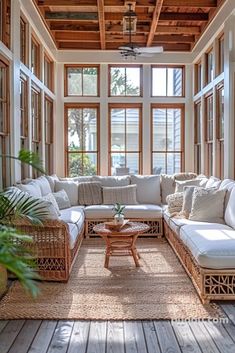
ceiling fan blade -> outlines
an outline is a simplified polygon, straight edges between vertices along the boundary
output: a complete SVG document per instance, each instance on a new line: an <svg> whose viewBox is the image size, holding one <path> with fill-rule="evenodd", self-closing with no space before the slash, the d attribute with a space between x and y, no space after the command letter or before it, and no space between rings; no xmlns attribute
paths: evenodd
<svg viewBox="0 0 235 353"><path fill-rule="evenodd" d="M162 53L163 51L163 47L161 46L158 46L154 47L141 47L133 49L136 51L134 52L141 53L150 53L148 54Z"/></svg>
<svg viewBox="0 0 235 353"><path fill-rule="evenodd" d="M133 48L132 48L128 46L122 46L118 48L119 50L128 51L133 51Z"/></svg>

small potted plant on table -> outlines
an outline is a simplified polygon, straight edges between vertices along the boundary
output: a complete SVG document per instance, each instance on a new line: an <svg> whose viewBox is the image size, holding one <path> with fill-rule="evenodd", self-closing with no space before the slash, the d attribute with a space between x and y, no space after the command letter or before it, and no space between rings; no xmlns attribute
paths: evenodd
<svg viewBox="0 0 235 353"><path fill-rule="evenodd" d="M121 205L120 203L116 203L114 206L113 210L114 212L114 223L118 225L122 225L124 222L124 212L125 206Z"/></svg>

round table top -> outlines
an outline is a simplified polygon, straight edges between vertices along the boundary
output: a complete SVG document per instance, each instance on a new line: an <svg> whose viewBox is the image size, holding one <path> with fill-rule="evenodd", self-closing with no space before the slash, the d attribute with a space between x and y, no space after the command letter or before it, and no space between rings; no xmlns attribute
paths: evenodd
<svg viewBox="0 0 235 353"><path fill-rule="evenodd" d="M120 231L119 231L108 229L105 227L105 223L102 223L95 225L93 229L95 233L102 235L130 235L141 234L148 231L150 227L147 224L138 222L128 222L127 224L120 229Z"/></svg>

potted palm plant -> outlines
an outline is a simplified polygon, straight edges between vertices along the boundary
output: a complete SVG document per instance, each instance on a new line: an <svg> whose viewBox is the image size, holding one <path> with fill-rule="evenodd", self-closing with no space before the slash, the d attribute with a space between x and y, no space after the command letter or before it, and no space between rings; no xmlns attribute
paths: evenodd
<svg viewBox="0 0 235 353"><path fill-rule="evenodd" d="M26 194L17 189L0 191L0 295L6 291L7 283L7 271L9 271L15 275L23 286L27 290L35 297L39 291L35 279L39 278L35 269L32 255L26 246L28 242L33 241L31 237L21 233L11 226L15 221L22 219L26 219L32 223L41 224L47 213L46 208L42 206L40 201L32 197L24 195ZM5 156L0 155L0 158L11 158L16 159L31 166L40 172L44 173L41 162L37 154L29 151L21 150L18 156L19 157Z"/></svg>

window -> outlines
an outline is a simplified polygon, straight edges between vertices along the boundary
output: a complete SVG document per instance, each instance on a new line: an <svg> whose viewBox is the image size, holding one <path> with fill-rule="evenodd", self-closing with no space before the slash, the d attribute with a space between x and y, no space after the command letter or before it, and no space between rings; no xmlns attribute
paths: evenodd
<svg viewBox="0 0 235 353"><path fill-rule="evenodd" d="M142 96L142 66L138 65L122 66L115 66L111 65L113 66L109 66L109 80L110 78L109 87L109 96Z"/></svg>
<svg viewBox="0 0 235 353"><path fill-rule="evenodd" d="M27 46L27 23L23 17L21 15L20 20L20 59L23 64L27 65L28 63Z"/></svg>
<svg viewBox="0 0 235 353"><path fill-rule="evenodd" d="M223 84L218 86L217 87L217 143L218 149L217 160L219 165L218 167L219 171L219 175L218 175L222 180L224 177L224 88Z"/></svg>
<svg viewBox="0 0 235 353"><path fill-rule="evenodd" d="M202 66L201 62L200 62L195 65L195 94L201 91L202 87Z"/></svg>
<svg viewBox="0 0 235 353"><path fill-rule="evenodd" d="M36 38L33 36L32 35L31 44L31 70L33 74L39 78L40 78L40 45Z"/></svg>
<svg viewBox="0 0 235 353"><path fill-rule="evenodd" d="M99 96L99 66L93 66L85 65L87 66L77 65L72 66L65 66L65 78L66 76L65 95L67 96Z"/></svg>
<svg viewBox="0 0 235 353"><path fill-rule="evenodd" d="M158 104L152 104L152 138L151 136L152 143L152 174L158 174L162 173L173 174L183 171L184 167L184 148L183 137L184 115L184 105Z"/></svg>
<svg viewBox="0 0 235 353"><path fill-rule="evenodd" d="M152 96L183 96L184 94L184 67L170 67L152 66Z"/></svg>
<svg viewBox="0 0 235 353"><path fill-rule="evenodd" d="M118 174L118 168L125 168L125 174L137 174L142 172L142 140L141 135L142 127L142 108L141 104L111 104L109 107L109 134L110 138L109 145L109 156L110 165L109 172L113 175Z"/></svg>
<svg viewBox="0 0 235 353"><path fill-rule="evenodd" d="M52 174L53 172L53 102L49 97L45 96L45 106L44 104L45 113L44 111L45 127L45 168L48 174Z"/></svg>
<svg viewBox="0 0 235 353"><path fill-rule="evenodd" d="M213 48L207 53L206 54L206 84L210 83L213 79L214 75L214 65L213 60L214 62Z"/></svg>
<svg viewBox="0 0 235 353"><path fill-rule="evenodd" d="M7 61L5 61L0 55L0 155L10 154L9 133L10 129L9 128L9 66ZM4 188L10 184L10 166L9 159L4 158L0 158L0 189Z"/></svg>
<svg viewBox="0 0 235 353"><path fill-rule="evenodd" d="M41 94L40 90L37 86L33 85L31 91L31 116L32 136L32 150L40 155L41 155L40 147L41 139ZM33 176L37 178L37 172L33 171Z"/></svg>
<svg viewBox="0 0 235 353"><path fill-rule="evenodd" d="M2 41L9 49L10 47L10 31L11 23L10 25L11 11L11 0L0 0L0 41Z"/></svg>
<svg viewBox="0 0 235 353"><path fill-rule="evenodd" d="M208 176L214 175L213 174L213 95L211 92L206 98L206 171Z"/></svg>
<svg viewBox="0 0 235 353"><path fill-rule="evenodd" d="M223 72L224 72L224 35L222 35L219 39L219 74Z"/></svg>
<svg viewBox="0 0 235 353"><path fill-rule="evenodd" d="M67 133L65 137L66 143L66 153L67 167L66 174L71 177L83 175L94 175L99 173L99 104L76 104L74 105L67 105L65 108L65 130Z"/></svg>
<svg viewBox="0 0 235 353"><path fill-rule="evenodd" d="M47 86L52 92L54 87L53 81L54 79L54 63L46 53L44 56L44 82L45 86Z"/></svg>
<svg viewBox="0 0 235 353"><path fill-rule="evenodd" d="M28 96L27 81L27 77L22 73L21 72L20 79L20 127L21 149L28 149L29 147L28 134ZM23 164L21 166L21 179L23 179L29 176L29 167Z"/></svg>
<svg viewBox="0 0 235 353"><path fill-rule="evenodd" d="M195 117L194 132L195 130L194 137L194 158L195 168L194 168L196 173L199 174L201 173L201 129L201 101L199 101L195 103Z"/></svg>

